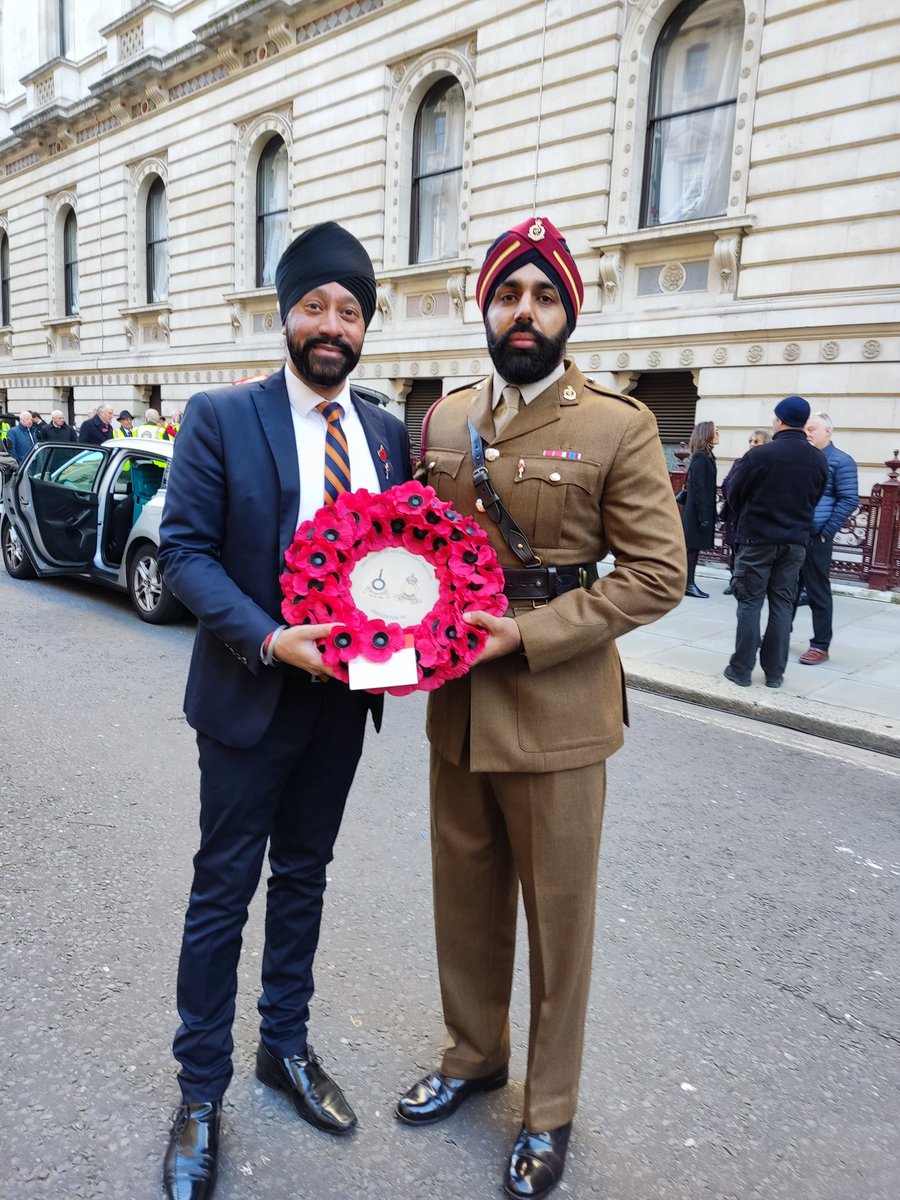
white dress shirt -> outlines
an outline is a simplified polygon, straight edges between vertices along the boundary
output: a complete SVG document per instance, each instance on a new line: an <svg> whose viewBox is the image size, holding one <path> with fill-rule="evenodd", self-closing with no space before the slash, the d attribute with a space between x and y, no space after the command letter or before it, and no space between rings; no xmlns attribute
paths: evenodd
<svg viewBox="0 0 900 1200"><path fill-rule="evenodd" d="M297 525L311 518L324 502L324 469L327 420L315 407L325 400L292 372L289 362L285 367L285 377L296 441L300 481L300 498ZM341 425L348 445L352 491L363 488L375 493L381 492L381 485L363 427L350 396L349 382L345 381L343 389L335 399L344 409Z"/></svg>

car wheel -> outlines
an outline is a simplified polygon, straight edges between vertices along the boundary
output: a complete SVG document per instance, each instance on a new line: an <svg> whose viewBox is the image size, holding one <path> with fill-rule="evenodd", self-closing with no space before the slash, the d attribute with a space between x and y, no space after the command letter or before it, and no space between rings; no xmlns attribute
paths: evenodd
<svg viewBox="0 0 900 1200"><path fill-rule="evenodd" d="M165 584L159 564L157 547L147 541L136 548L130 556L128 568L128 590L134 609L143 621L155 624L164 624L176 620L184 611L184 607Z"/></svg>
<svg viewBox="0 0 900 1200"><path fill-rule="evenodd" d="M2 553L5 567L10 576L17 579L27 579L36 577L36 572L28 556L22 541L9 519L3 521L0 531L0 543L2 543Z"/></svg>

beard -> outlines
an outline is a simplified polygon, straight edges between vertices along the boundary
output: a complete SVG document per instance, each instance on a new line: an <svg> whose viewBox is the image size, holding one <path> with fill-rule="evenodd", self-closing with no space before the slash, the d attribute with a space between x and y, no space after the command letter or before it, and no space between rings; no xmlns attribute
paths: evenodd
<svg viewBox="0 0 900 1200"><path fill-rule="evenodd" d="M309 338L304 342L300 343L287 333L287 345L290 358L300 377L309 385L332 388L342 384L358 363L362 349L356 350L343 338ZM343 353L340 358L330 358L326 361L313 361L312 353L317 347L326 345L338 348Z"/></svg>
<svg viewBox="0 0 900 1200"><path fill-rule="evenodd" d="M555 338L549 338L527 323L516 322L502 336L497 337L490 325L486 322L486 336L489 353L498 372L507 382L518 386L536 382L544 378L562 361L568 337L568 330L565 326ZM527 333L535 339L534 347L510 347L509 339L517 333Z"/></svg>

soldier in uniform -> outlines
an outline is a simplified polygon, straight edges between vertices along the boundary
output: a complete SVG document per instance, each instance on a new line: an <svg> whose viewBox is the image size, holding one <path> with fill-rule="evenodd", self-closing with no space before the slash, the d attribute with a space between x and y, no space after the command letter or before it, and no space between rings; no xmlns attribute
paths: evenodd
<svg viewBox="0 0 900 1200"><path fill-rule="evenodd" d="M597 866L605 789L605 761L623 742L624 684L615 638L657 618L680 602L686 577L684 541L654 418L642 404L593 382L563 355L585 294L579 272L565 242L549 220L537 217L502 234L490 248L476 288L495 371L490 378L445 397L434 406L423 434L422 477L459 511L475 515L488 533L506 573L507 616L468 615L490 633L483 654L468 676L448 683L430 696L427 730L431 746L432 851L437 954L447 1039L440 1068L415 1084L397 1103L397 1117L414 1126L448 1118L470 1095L505 1085L510 1045L508 1014L513 966L518 885L522 887L530 950L531 1017L522 1127L509 1160L503 1188L510 1197L542 1197L561 1177L578 1090L591 968ZM506 514L499 512L473 477L481 457ZM611 552L615 570L598 580L594 565Z"/></svg>

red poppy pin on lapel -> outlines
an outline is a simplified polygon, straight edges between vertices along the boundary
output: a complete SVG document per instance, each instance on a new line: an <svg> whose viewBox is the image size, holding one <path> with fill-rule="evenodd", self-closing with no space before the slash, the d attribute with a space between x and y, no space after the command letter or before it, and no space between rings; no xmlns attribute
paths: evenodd
<svg viewBox="0 0 900 1200"><path fill-rule="evenodd" d="M391 465L388 459L387 452L383 445L379 445L378 450L378 456L383 465L385 479L389 481L391 474Z"/></svg>

